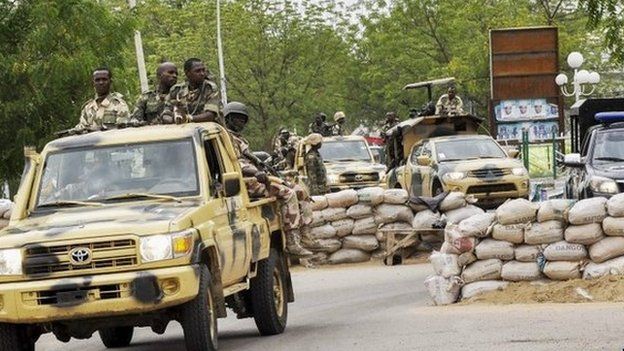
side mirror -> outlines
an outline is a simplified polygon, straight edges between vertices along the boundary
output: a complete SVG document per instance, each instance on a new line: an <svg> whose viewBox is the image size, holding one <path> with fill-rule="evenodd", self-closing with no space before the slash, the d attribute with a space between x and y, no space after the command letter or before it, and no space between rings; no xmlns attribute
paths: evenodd
<svg viewBox="0 0 624 351"><path fill-rule="evenodd" d="M239 174L234 172L232 173L227 173L223 174L224 190L224 195L227 197L232 197L240 194L241 189L240 182L241 182Z"/></svg>
<svg viewBox="0 0 624 351"><path fill-rule="evenodd" d="M576 168L580 168L584 167L584 163L581 159L581 158L580 154L576 153L571 153L573 154L568 154L564 156L564 162L563 162L566 167Z"/></svg>
<svg viewBox="0 0 624 351"><path fill-rule="evenodd" d="M429 156L423 155L417 157L417 164L421 166L429 166L431 163L431 159Z"/></svg>
<svg viewBox="0 0 624 351"><path fill-rule="evenodd" d="M520 152L518 149L510 149L506 151L508 152L507 153L510 158L517 158Z"/></svg>

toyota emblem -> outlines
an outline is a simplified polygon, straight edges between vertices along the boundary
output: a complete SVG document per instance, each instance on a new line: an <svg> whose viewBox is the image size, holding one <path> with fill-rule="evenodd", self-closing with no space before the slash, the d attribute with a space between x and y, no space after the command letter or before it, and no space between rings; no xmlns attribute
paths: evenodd
<svg viewBox="0 0 624 351"><path fill-rule="evenodd" d="M356 182L357 181L361 181L364 180L364 176L360 174L357 174L355 177Z"/></svg>
<svg viewBox="0 0 624 351"><path fill-rule="evenodd" d="M72 249L69 253L69 259L72 265L86 265L91 263L92 259L92 253L90 249L83 247L79 247Z"/></svg>

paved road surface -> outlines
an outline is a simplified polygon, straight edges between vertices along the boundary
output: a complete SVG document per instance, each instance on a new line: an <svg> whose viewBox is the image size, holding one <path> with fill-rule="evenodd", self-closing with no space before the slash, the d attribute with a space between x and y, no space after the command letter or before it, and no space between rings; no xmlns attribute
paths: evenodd
<svg viewBox="0 0 624 351"><path fill-rule="evenodd" d="M272 337L259 337L252 319L239 321L232 317L219 321L219 336L220 350L324 350L522 350L622 350L624 346L624 304L593 304L487 306L483 305L432 307L422 282L431 271L429 264L390 267L378 265L352 266L311 270L296 270L293 275L297 301L289 307L289 323L285 334ZM184 351L182 330L177 323L172 323L164 335L159 336L144 328L136 330L131 347L118 350L147 351ZM37 344L37 350L88 351L105 350L97 335L88 340L73 340L68 344L62 344L49 335L43 336Z"/></svg>

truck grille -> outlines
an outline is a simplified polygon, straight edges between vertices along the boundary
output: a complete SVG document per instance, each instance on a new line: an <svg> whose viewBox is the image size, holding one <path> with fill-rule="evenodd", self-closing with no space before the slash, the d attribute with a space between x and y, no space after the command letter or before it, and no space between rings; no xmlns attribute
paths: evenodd
<svg viewBox="0 0 624 351"><path fill-rule="evenodd" d="M114 240L82 243L78 243L44 246L39 245L35 246L27 246L24 261L24 272L28 275L37 275L63 272L92 270L122 267L129 267L137 265L137 254L136 241L133 239L120 239ZM91 252L92 261L87 264L75 265L71 263L69 256L70 251L75 248L88 248Z"/></svg>
<svg viewBox="0 0 624 351"><path fill-rule="evenodd" d="M373 181L379 181L379 175L376 171L372 173L342 173L340 176L340 182L343 183L370 182Z"/></svg>
<svg viewBox="0 0 624 351"><path fill-rule="evenodd" d="M516 191L516 185L508 183L506 184L490 184L470 186L467 191L467 194L477 194L484 193L488 194L502 192Z"/></svg>
<svg viewBox="0 0 624 351"><path fill-rule="evenodd" d="M505 176L511 174L511 169L491 168L489 169L480 169L467 172L469 177L482 178L492 178Z"/></svg>
<svg viewBox="0 0 624 351"><path fill-rule="evenodd" d="M22 294L22 298L25 304L30 305L47 305L70 306L86 302L92 301L113 299L131 296L131 290L128 284L112 284L107 285L84 287L60 287L56 289L41 291L36 291L26 292Z"/></svg>

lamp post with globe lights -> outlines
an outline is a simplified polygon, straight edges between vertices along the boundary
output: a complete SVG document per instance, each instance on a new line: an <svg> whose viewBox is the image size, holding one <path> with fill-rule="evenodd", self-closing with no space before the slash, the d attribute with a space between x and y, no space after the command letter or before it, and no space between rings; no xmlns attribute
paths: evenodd
<svg viewBox="0 0 624 351"><path fill-rule="evenodd" d="M555 81L560 88L563 95L568 97L573 96L575 97L575 102L580 100L581 96L589 96L594 92L596 83L597 85L600 81L600 75L596 72L590 72L584 69L578 70L585 60L580 52L573 52L568 55L567 60L568 65L574 70L574 74L572 82L573 90L569 92L567 87L568 81L568 76L562 73L556 76ZM591 91L586 90L586 84L591 84Z"/></svg>

